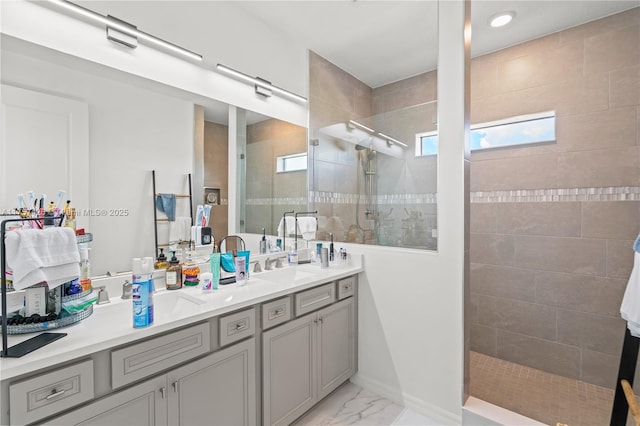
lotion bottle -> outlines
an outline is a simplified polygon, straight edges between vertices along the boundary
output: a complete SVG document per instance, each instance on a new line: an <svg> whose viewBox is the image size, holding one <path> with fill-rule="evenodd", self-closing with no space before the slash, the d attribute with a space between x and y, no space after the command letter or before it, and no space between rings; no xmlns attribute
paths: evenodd
<svg viewBox="0 0 640 426"><path fill-rule="evenodd" d="M174 290L182 288L182 269L178 260L175 255L175 251L172 252L172 257L169 262L169 265L165 273L165 284L167 290Z"/></svg>

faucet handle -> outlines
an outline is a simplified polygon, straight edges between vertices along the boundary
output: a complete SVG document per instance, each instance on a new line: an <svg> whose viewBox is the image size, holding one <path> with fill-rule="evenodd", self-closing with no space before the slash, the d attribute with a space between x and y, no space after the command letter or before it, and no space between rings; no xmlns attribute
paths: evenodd
<svg viewBox="0 0 640 426"><path fill-rule="evenodd" d="M101 286L97 288L99 289L98 295L98 299L97 304L100 305L110 303L109 297L106 289L105 286Z"/></svg>
<svg viewBox="0 0 640 426"><path fill-rule="evenodd" d="M255 264L254 267L253 272L257 273L262 272L262 269L259 261L258 260L250 262Z"/></svg>
<svg viewBox="0 0 640 426"><path fill-rule="evenodd" d="M132 297L132 293L133 291L131 282L129 280L125 280L125 281L122 286L122 293L121 298L124 299L131 299Z"/></svg>

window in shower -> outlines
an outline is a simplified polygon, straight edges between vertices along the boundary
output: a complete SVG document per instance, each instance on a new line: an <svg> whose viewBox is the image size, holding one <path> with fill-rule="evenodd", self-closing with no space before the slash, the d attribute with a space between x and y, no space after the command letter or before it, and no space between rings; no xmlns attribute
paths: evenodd
<svg viewBox="0 0 640 426"><path fill-rule="evenodd" d="M471 151L551 142L555 141L555 110L539 113L512 117L496 121L475 124L471 126ZM425 156L437 154L438 137L436 131L416 134L416 156Z"/></svg>
<svg viewBox="0 0 640 426"><path fill-rule="evenodd" d="M307 170L307 154L305 151L304 153L300 153L276 157L276 172L279 173L290 172L294 171Z"/></svg>

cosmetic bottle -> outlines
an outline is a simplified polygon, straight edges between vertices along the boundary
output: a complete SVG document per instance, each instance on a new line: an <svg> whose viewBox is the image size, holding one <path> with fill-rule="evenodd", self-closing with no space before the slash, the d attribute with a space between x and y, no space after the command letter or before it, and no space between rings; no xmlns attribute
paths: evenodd
<svg viewBox="0 0 640 426"><path fill-rule="evenodd" d="M175 255L175 251L172 252L172 257L169 262L169 265L166 270L165 275L165 284L167 290L174 290L182 288L182 269L178 260Z"/></svg>
<svg viewBox="0 0 640 426"><path fill-rule="evenodd" d="M83 292L91 290L92 286L90 276L91 276L90 272L89 251L88 247L79 247L80 260L80 283Z"/></svg>
<svg viewBox="0 0 640 426"><path fill-rule="evenodd" d="M262 238L260 242L260 251L259 249L260 254L266 254L267 250L267 242L266 237L265 228L262 228L262 234L263 232Z"/></svg>
<svg viewBox="0 0 640 426"><path fill-rule="evenodd" d="M289 265L297 265L298 263L298 254L294 247L292 245L288 255L288 261Z"/></svg>
<svg viewBox="0 0 640 426"><path fill-rule="evenodd" d="M182 265L183 283L184 286L197 286L199 282L199 278L200 268L194 263L190 252L187 252L186 257Z"/></svg>
<svg viewBox="0 0 640 426"><path fill-rule="evenodd" d="M234 258L235 268L235 277L237 285L241 286L246 284L246 258L243 256L239 256Z"/></svg>
<svg viewBox="0 0 640 426"><path fill-rule="evenodd" d="M220 264L221 262L220 257L220 253L215 251L210 254L210 262L211 280L211 284L212 290L218 289L220 278Z"/></svg>

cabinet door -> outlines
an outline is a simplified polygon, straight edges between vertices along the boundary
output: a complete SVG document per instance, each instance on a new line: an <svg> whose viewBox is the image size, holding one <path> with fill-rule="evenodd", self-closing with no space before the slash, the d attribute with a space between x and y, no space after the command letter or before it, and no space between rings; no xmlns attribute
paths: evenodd
<svg viewBox="0 0 640 426"><path fill-rule="evenodd" d="M263 333L263 423L267 425L288 424L312 407L317 402L316 367L316 314L310 314L277 327Z"/></svg>
<svg viewBox="0 0 640 426"><path fill-rule="evenodd" d="M324 309L318 312L318 365L319 399L323 398L354 374L356 370L356 327L355 306L353 298L349 298Z"/></svg>
<svg viewBox="0 0 640 426"><path fill-rule="evenodd" d="M173 371L168 374L169 396L169 424L174 425L256 425L256 346L255 339L251 338L186 365Z"/></svg>
<svg viewBox="0 0 640 426"><path fill-rule="evenodd" d="M107 397L44 423L44 425L81 425L104 426L123 425L140 426L167 425L167 411L166 376L163 375Z"/></svg>

